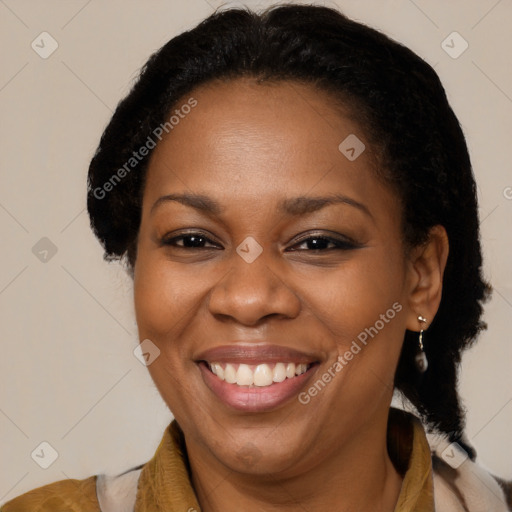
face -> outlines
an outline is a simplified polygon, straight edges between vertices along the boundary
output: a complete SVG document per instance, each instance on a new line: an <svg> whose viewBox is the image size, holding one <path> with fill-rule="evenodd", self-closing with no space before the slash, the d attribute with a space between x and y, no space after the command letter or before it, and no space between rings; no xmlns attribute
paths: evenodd
<svg viewBox="0 0 512 512"><path fill-rule="evenodd" d="M356 449L386 417L393 390L393 379L406 326L411 273L401 238L401 208L395 193L375 176L370 146L361 127L342 113L327 94L297 83L257 84L247 79L205 85L190 94L198 103L155 148L148 167L134 274L135 307L140 340L150 339L161 352L148 368L156 385L184 432L189 452L239 472L291 475L313 468L340 450ZM367 146L358 157L358 146L338 147L352 133Z"/></svg>

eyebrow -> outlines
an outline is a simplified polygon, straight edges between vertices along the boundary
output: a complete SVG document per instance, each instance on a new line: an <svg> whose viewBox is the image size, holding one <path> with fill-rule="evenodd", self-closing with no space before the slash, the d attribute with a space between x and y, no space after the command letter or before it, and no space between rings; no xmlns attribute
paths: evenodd
<svg viewBox="0 0 512 512"><path fill-rule="evenodd" d="M317 211L329 205L338 204L345 204L354 207L358 209L373 219L373 216L367 206L349 197L335 193L334 195L313 197L309 196L302 196L286 199L280 202L278 206L278 211L291 216L297 216ZM150 215L154 212L156 208L165 203L172 202L178 202L210 215L219 215L225 210L219 203L206 195L185 193L183 194L171 194L163 196L157 199L151 208Z"/></svg>

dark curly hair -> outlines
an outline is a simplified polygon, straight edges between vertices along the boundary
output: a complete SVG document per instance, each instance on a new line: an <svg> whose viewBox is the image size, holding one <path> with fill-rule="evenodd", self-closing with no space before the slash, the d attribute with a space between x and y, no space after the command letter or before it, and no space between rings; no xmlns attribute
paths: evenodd
<svg viewBox="0 0 512 512"><path fill-rule="evenodd" d="M403 234L408 248L424 243L432 226L443 225L449 237L450 250L443 283L443 293L439 310L426 335L425 349L430 367L420 379L414 363L417 347L417 334L407 330L394 384L416 408L429 427L448 434L450 440L463 443L464 415L457 391L458 368L462 351L470 345L485 326L481 321L482 305L491 289L482 277L476 187L464 135L435 71L412 51L376 30L349 19L336 10L320 6L280 5L258 14L247 9L231 9L215 13L193 29L175 37L149 58L131 92L119 104L103 135L89 168L87 205L93 231L104 247L106 260L121 259L133 270L141 212L141 201L147 164L151 151L131 170L113 183L112 178L149 139L155 128L166 122L173 108L198 86L210 81L250 77L263 81L289 80L314 85L317 90L334 93L360 123L381 164L379 172L395 190L403 206Z"/></svg>

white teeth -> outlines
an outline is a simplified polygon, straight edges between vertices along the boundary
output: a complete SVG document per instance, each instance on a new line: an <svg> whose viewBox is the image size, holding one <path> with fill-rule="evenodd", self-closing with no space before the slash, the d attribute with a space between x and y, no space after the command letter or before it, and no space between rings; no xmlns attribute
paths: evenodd
<svg viewBox="0 0 512 512"><path fill-rule="evenodd" d="M265 387L273 384L282 382L287 378L292 378L304 374L308 369L308 365L304 363L297 364L279 362L274 365L265 363L254 366L247 365L242 363L237 365L228 363L224 365L217 363L210 363L209 368L218 378L232 384L236 384L240 386L251 386Z"/></svg>
<svg viewBox="0 0 512 512"><path fill-rule="evenodd" d="M272 384L273 380L273 372L267 364L261 364L256 367L254 374L254 384L257 386L268 386Z"/></svg>
<svg viewBox="0 0 512 512"><path fill-rule="evenodd" d="M296 366L295 373L298 376L306 372L307 368L307 365L305 364L300 364Z"/></svg>
<svg viewBox="0 0 512 512"><path fill-rule="evenodd" d="M276 382L281 382L285 380L286 378L286 368L284 364L285 363L277 363L275 367L274 366L273 377L273 381Z"/></svg>
<svg viewBox="0 0 512 512"><path fill-rule="evenodd" d="M212 372L216 375L221 379L224 379L224 370L220 364L216 363L212 365Z"/></svg>
<svg viewBox="0 0 512 512"><path fill-rule="evenodd" d="M248 365L244 364L240 364L238 369L236 373L236 383L239 385L252 385L254 382L254 375Z"/></svg>
<svg viewBox="0 0 512 512"><path fill-rule="evenodd" d="M234 368L231 364L227 364L225 369L224 372L224 380L229 383L236 383L236 373Z"/></svg>

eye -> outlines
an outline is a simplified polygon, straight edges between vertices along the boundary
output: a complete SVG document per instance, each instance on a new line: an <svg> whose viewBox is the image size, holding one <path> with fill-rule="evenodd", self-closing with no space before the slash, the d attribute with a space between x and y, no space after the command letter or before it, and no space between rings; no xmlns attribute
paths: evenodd
<svg viewBox="0 0 512 512"><path fill-rule="evenodd" d="M314 235L302 239L289 249L292 251L321 251L323 252L333 250L352 250L361 246L354 241L344 238L336 238L323 235Z"/></svg>
<svg viewBox="0 0 512 512"><path fill-rule="evenodd" d="M183 249L202 249L219 248L218 244L209 239L204 233L198 232L189 232L187 233L183 233L174 237L164 236L161 241L161 245L166 246L171 246Z"/></svg>

